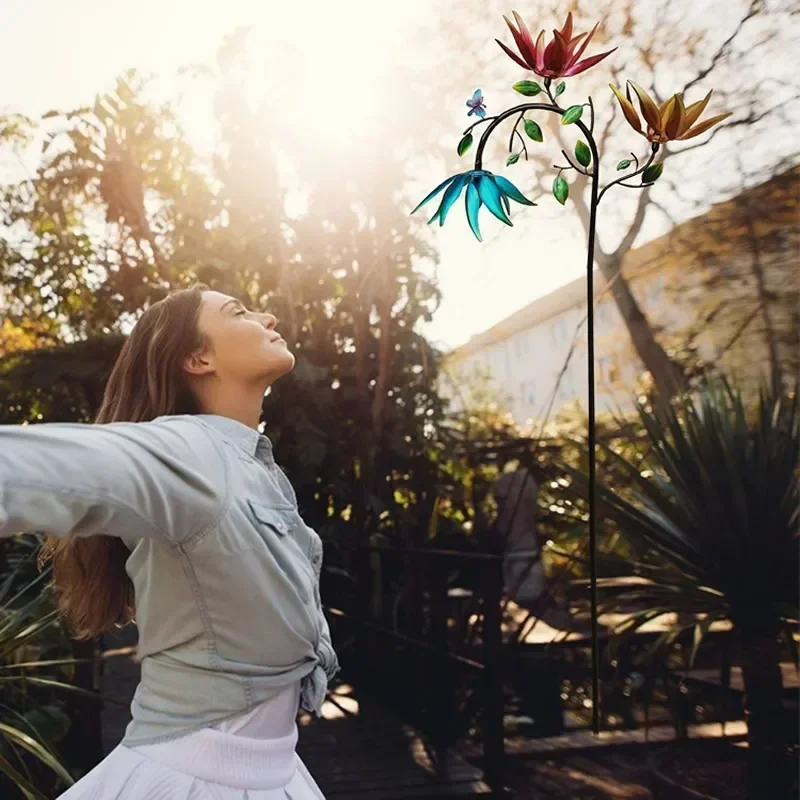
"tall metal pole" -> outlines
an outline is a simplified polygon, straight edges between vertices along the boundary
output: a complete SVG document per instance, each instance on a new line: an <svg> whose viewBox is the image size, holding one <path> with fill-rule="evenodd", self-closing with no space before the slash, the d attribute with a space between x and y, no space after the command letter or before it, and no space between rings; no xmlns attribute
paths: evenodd
<svg viewBox="0 0 800 800"><path fill-rule="evenodd" d="M586 272L587 300L588 423L589 503L590 594L591 615L592 673L592 728L594 733L599 733L601 716L600 709L600 656L598 622L597 578L596 447L595 363L594 308L594 258L599 180L599 160L593 136L588 138L593 158L593 169L591 177L591 193Z"/></svg>

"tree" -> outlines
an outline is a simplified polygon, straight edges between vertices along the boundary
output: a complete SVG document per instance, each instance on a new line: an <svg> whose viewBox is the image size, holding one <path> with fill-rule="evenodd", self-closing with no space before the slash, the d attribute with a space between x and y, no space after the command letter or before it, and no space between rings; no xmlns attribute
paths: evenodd
<svg viewBox="0 0 800 800"><path fill-rule="evenodd" d="M439 298L434 284L417 269L416 258L435 259L397 189L405 179L404 149L408 149L415 130L385 121L382 129L335 146L322 141L310 151L297 147L297 126L273 113L279 92L264 100L249 98L240 78L266 70L243 45L250 33L243 29L223 45L215 70L191 70L190 79L207 87L215 105L215 148L206 160L193 151L179 126L180 100L158 101L154 83L129 73L91 108L50 115L32 126L29 142L44 131L47 144L34 176L4 187L6 222L19 233L6 241L1 267L12 289L9 317L39 320L56 339L71 346L9 359L1 365L12 420L19 412L48 420L58 404L90 418L117 342L93 335L123 335L142 307L172 287L198 279L243 298L251 307L275 309L299 360L294 375L278 384L268 403L268 428L312 518L327 525L333 520L354 535L368 527L395 525L416 506L396 500L401 486L415 480L418 494L426 495L426 432L442 412L434 387L438 356L418 331L418 322L431 317ZM289 188L306 197L305 206L288 207ZM68 385L63 404L51 402L57 389ZM58 123L57 137L46 127Z"/></svg>
<svg viewBox="0 0 800 800"><path fill-rule="evenodd" d="M160 298L181 267L205 246L208 237L202 222L208 217L210 193L205 179L193 166L194 155L182 137L172 108L148 98L150 83L131 70L119 79L113 90L97 96L92 107L46 113L36 124L29 120L22 133L6 124L5 146L19 146L20 138L41 151L35 174L4 186L0 198L0 222L7 232L0 244L0 273L5 290L5 315L16 323L35 324L53 336L77 339L122 328L145 302Z"/></svg>

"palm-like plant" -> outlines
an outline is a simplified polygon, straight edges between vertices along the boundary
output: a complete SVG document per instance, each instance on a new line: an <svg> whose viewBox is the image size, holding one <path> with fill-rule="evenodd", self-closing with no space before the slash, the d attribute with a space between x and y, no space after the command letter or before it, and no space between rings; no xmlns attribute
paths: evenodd
<svg viewBox="0 0 800 800"><path fill-rule="evenodd" d="M65 692L82 694L81 690L62 680L76 662L69 655L69 641L60 623L58 612L47 588L48 572L37 574L36 558L39 542L32 538L21 537L13 542L5 542L2 553L5 569L0 572L0 790L5 778L27 800L47 800L44 791L73 784L73 777L60 760L54 748L67 735L71 721L59 697Z"/></svg>
<svg viewBox="0 0 800 800"><path fill-rule="evenodd" d="M622 632L632 632L651 619L670 613L677 615L677 627L664 636L665 642L690 626L695 629L692 657L713 622L726 619L732 624L745 686L750 758L749 770L750 798L779 798L789 782L782 708L781 638L793 645L792 632L798 621L798 554L800 514L800 414L797 391L785 394L763 389L753 410L727 383L718 383L658 411L638 408L649 448L647 455L634 463L608 450L608 455L630 481L630 493L615 493L606 486L597 487L603 513L632 544L637 553L632 560L609 562L612 577L601 580L601 612L634 605L638 610L624 623ZM573 472L577 485L587 488L587 476Z"/></svg>

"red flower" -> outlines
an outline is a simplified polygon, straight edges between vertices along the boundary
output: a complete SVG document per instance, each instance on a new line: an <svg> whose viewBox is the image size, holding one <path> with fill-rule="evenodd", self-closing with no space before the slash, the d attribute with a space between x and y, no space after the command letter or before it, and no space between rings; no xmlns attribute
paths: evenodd
<svg viewBox="0 0 800 800"><path fill-rule="evenodd" d="M598 22L589 34L584 33L573 37L573 19L570 11L562 28L553 32L553 39L545 47L545 32L541 30L535 44L529 30L520 15L514 11L517 28L504 16L519 51L519 56L500 41L496 40L502 49L518 64L525 69L529 69L541 77L548 78L571 77L587 70L613 52L616 48L601 54L590 56L580 60L597 28Z"/></svg>

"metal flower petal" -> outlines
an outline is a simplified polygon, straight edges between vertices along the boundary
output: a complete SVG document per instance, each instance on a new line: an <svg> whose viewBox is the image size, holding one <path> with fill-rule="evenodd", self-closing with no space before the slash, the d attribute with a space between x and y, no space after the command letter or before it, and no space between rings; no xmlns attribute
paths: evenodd
<svg viewBox="0 0 800 800"><path fill-rule="evenodd" d="M450 209L457 200L460 195L467 180L467 174L456 176L456 177L444 193L440 207L437 213L439 218L440 226L444 224L447 215Z"/></svg>
<svg viewBox="0 0 800 800"><path fill-rule="evenodd" d="M435 197L453 181L459 176L454 176L447 179L440 184L433 190L413 209L412 214L416 213L419 209Z"/></svg>
<svg viewBox="0 0 800 800"><path fill-rule="evenodd" d="M535 203L527 199L511 181L501 176L494 176L494 179L499 189L505 197L515 200L517 203L529 206L535 206Z"/></svg>
<svg viewBox="0 0 800 800"><path fill-rule="evenodd" d="M492 176L487 174L478 178L476 184L481 201L494 216L508 226L513 226L506 213L502 203L502 196L500 191Z"/></svg>
<svg viewBox="0 0 800 800"><path fill-rule="evenodd" d="M702 100L686 107L681 93L674 94L659 107L643 88L628 80L625 97L616 86L611 86L627 121L633 129L651 142L660 144L675 140L685 140L701 134L731 115L730 111L701 122L697 122L710 100L711 92ZM644 131L639 114L633 104L630 91L632 87L638 98L642 116L647 125Z"/></svg>
<svg viewBox="0 0 800 800"><path fill-rule="evenodd" d="M628 81L629 86L633 89L638 98L642 116L652 130L657 131L661 130L660 112L659 108L647 92L632 81Z"/></svg>
<svg viewBox="0 0 800 800"><path fill-rule="evenodd" d="M470 183L467 188L465 201L467 218L471 229L478 241L482 241L482 237L480 232L478 220L478 214L481 204L481 200L477 189L474 183Z"/></svg>
<svg viewBox="0 0 800 800"><path fill-rule="evenodd" d="M635 131L641 133L642 129L640 120L637 111L630 101L621 93L619 89L612 84L608 84L617 98L626 120Z"/></svg>
<svg viewBox="0 0 800 800"><path fill-rule="evenodd" d="M574 76L590 68L612 53L617 48L580 60L597 28L597 23L591 32L573 36L573 21L571 12L567 15L567 19L561 29L553 31L553 36L549 43L545 44L545 32L541 30L534 44L530 31L520 15L514 11L516 26L504 16L518 50L519 55L499 40L496 40L505 53L519 65L545 78L554 78Z"/></svg>
<svg viewBox="0 0 800 800"><path fill-rule="evenodd" d="M513 225L509 217L511 199L522 205L532 206L537 205L525 197L513 183L507 179L484 170L473 170L449 178L437 187L416 207L412 214L444 190L444 194L438 208L429 221L429 225L438 220L442 226L453 205L466 187L466 209L469 225L477 239L482 242L478 216L481 206L486 206L491 213L507 225Z"/></svg>

